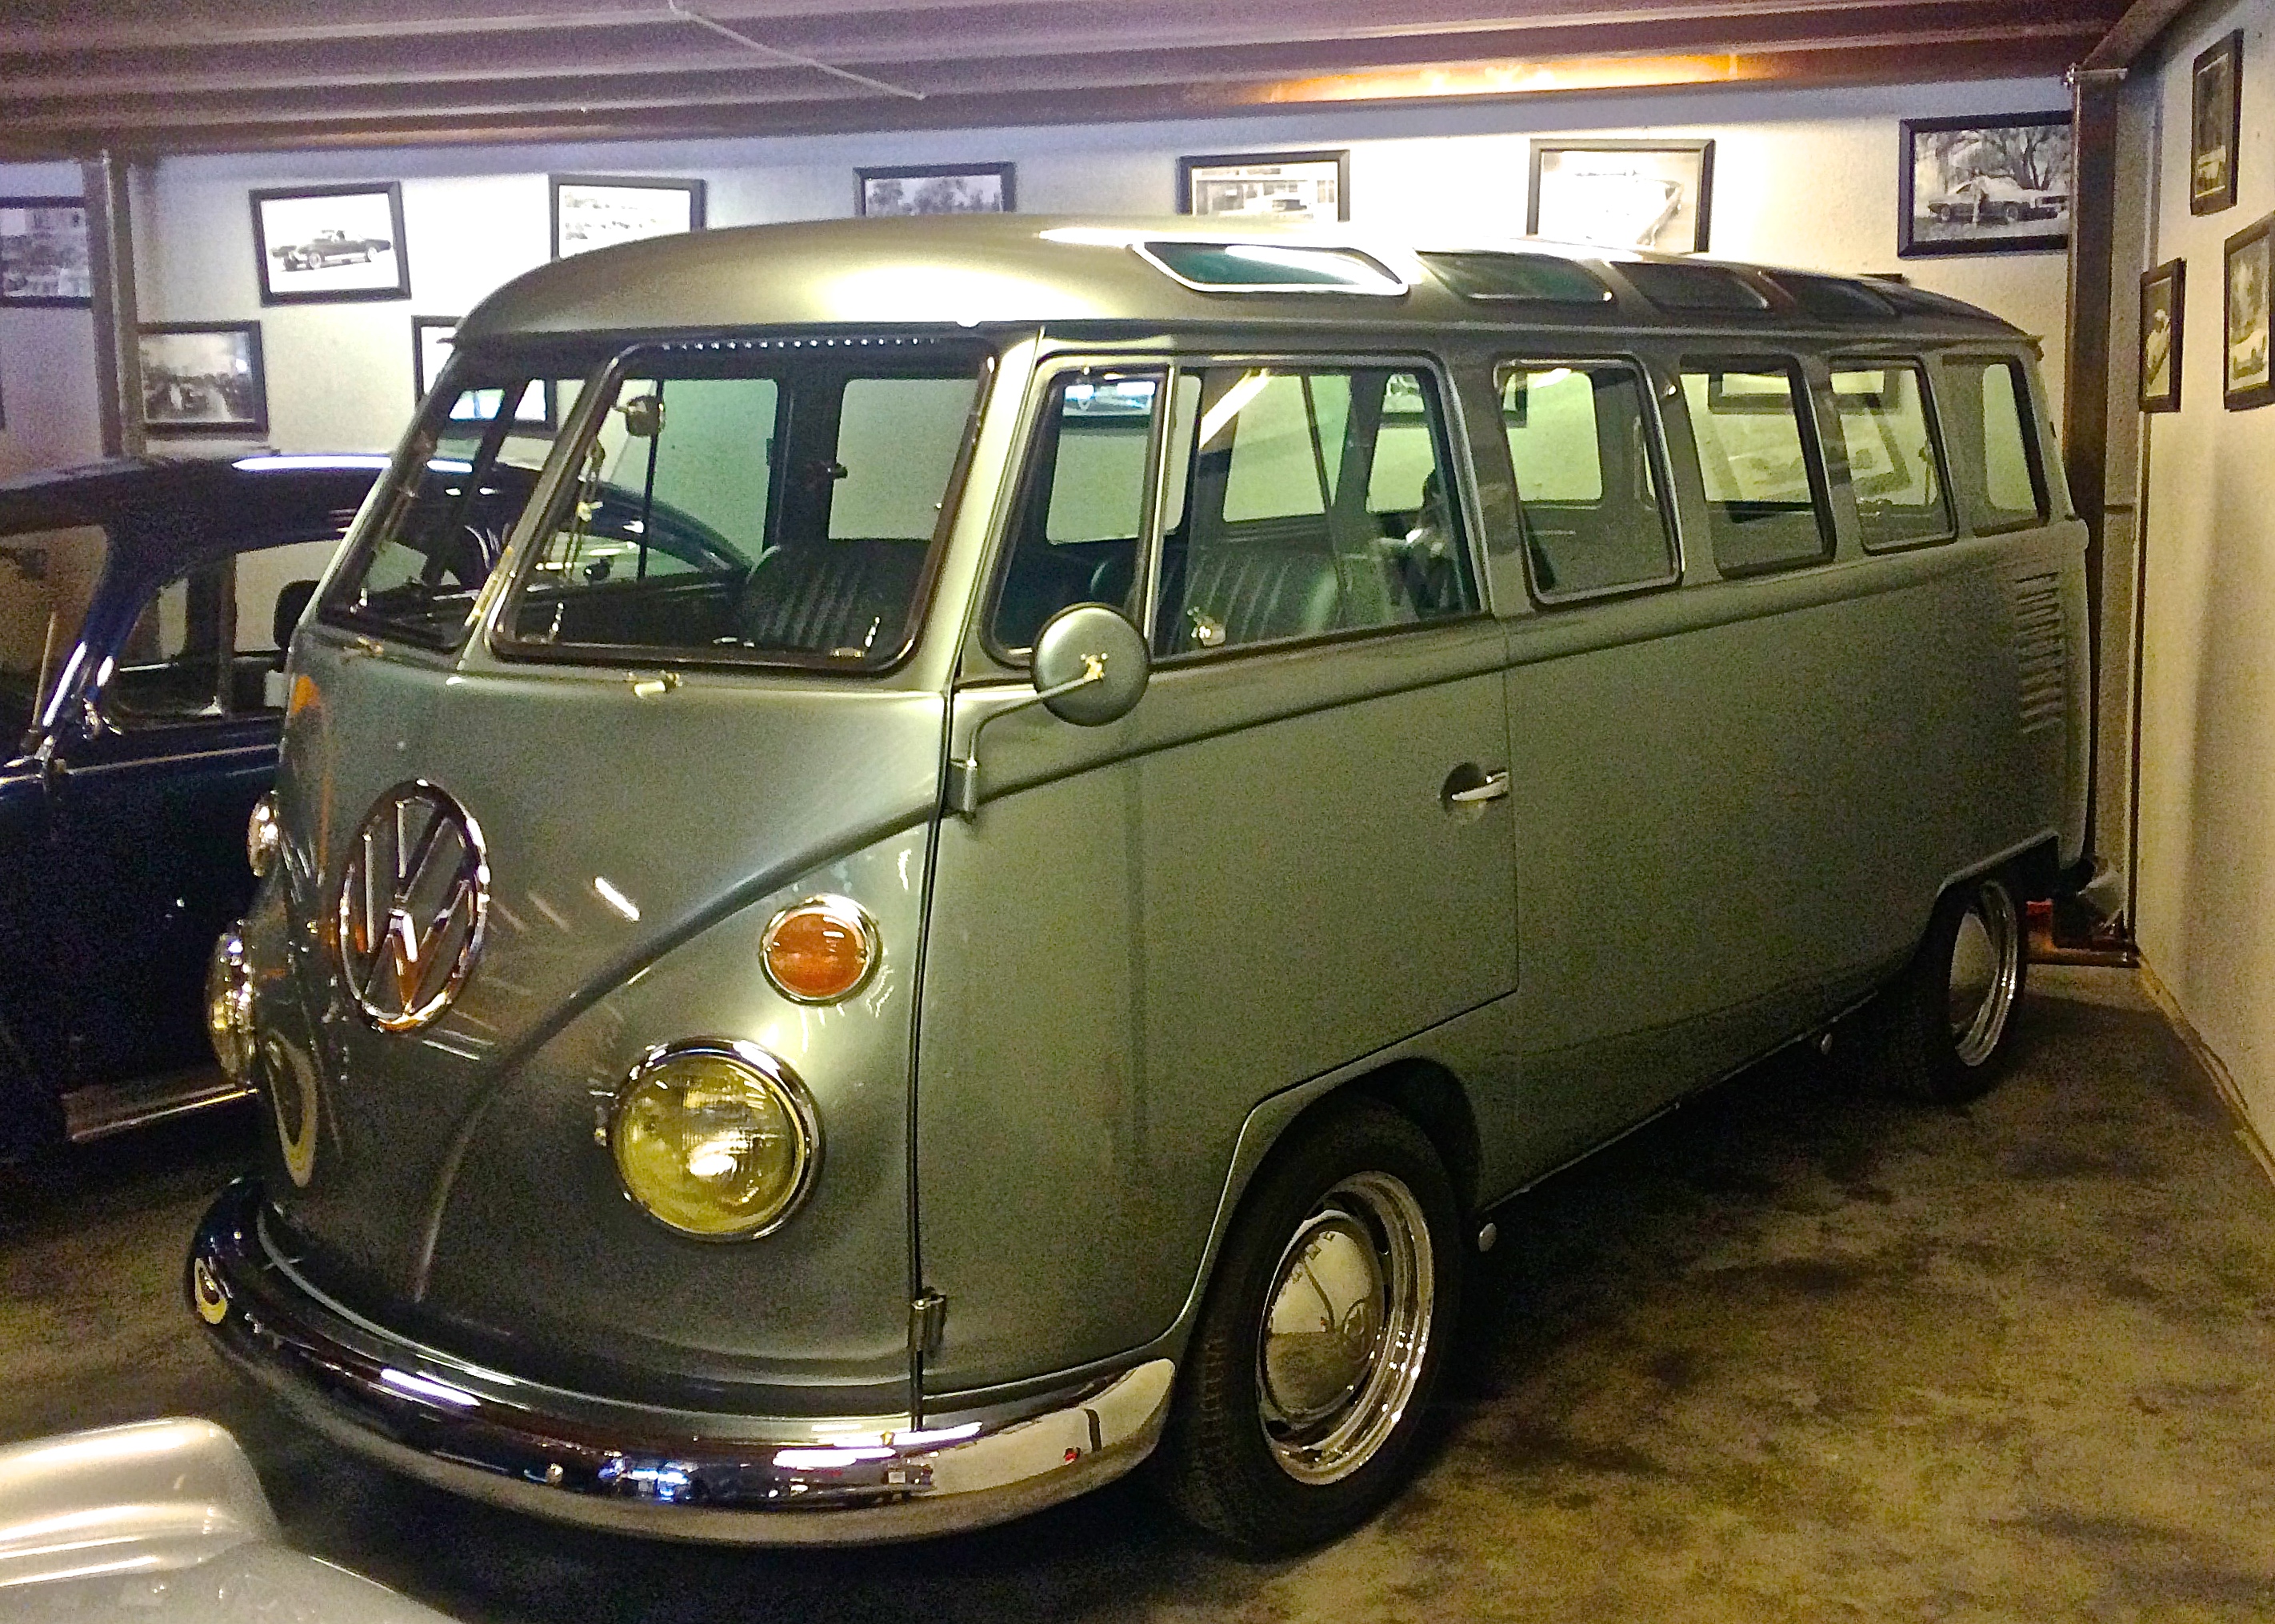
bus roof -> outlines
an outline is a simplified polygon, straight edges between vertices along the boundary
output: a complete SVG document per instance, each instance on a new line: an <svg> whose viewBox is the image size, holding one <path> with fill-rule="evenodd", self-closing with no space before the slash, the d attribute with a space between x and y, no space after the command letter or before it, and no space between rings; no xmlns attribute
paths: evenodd
<svg viewBox="0 0 2275 1624"><path fill-rule="evenodd" d="M460 324L458 342L590 332L695 333L754 328L1027 327L1067 324L1321 326L1356 321L1383 329L1516 325L1588 329L1878 331L1956 337L2022 337L2019 329L1974 306L1889 282L1748 266L1731 261L1489 238L1453 230L1399 235L1333 225L1275 225L1179 215L1145 221L1000 214L833 220L705 230L601 249L540 267L498 289ZM1499 255L1576 268L1605 291L1597 303L1477 295L1475 278L1448 275L1454 261L1493 267ZM1360 265L1362 287L1209 283L1210 270L1185 273L1221 248L1258 259ZM1694 286L1708 304L1676 303Z"/></svg>

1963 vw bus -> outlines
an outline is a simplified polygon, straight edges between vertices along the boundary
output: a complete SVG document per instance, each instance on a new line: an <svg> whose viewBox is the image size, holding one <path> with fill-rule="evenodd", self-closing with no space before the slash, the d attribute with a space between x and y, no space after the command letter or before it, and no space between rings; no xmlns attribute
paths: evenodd
<svg viewBox="0 0 2275 1624"><path fill-rule="evenodd" d="M783 1543L897 1537L999 1520L1155 1462L1186 1512L1253 1549L1317 1540L1364 1517L1407 1469L1485 1213L1514 1190L1757 1055L1843 1021L1911 1089L1955 1098L1988 1084L2022 986L2018 909L2082 858L2082 531L2067 512L2026 338L1976 309L1896 286L1706 263L1201 227L970 218L721 230L582 256L525 276L484 305L299 631L276 803L253 835L266 880L212 976L217 1046L273 1102L268 1170L223 1194L195 1239L188 1291L221 1349L336 1439L437 1484L560 1518L691 1538ZM533 481L495 409L535 380L572 402Z"/></svg>

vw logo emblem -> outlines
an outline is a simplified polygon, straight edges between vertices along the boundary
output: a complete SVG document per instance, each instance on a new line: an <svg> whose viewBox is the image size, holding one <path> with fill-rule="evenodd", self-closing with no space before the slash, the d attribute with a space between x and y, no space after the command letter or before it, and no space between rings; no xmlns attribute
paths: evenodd
<svg viewBox="0 0 2275 1624"><path fill-rule="evenodd" d="M488 901L488 872L481 835L473 820L444 791L422 781L399 784L378 799L352 842L340 887L336 948L346 986L370 1023L384 1031L404 1031L426 1024L447 1008L470 972L480 951Z"/></svg>

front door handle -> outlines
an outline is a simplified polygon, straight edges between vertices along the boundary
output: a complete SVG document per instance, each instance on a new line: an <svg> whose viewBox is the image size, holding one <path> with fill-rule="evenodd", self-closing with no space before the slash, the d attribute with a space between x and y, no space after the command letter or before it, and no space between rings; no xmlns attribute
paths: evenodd
<svg viewBox="0 0 2275 1624"><path fill-rule="evenodd" d="M1481 816L1487 804L1508 797L1509 791L1508 774L1505 771L1485 772L1474 762L1462 762L1449 772L1440 790L1441 805L1447 813L1459 817L1474 818Z"/></svg>
<svg viewBox="0 0 2275 1624"><path fill-rule="evenodd" d="M1468 788L1450 791L1447 798L1455 805L1476 805L1507 797L1509 793L1509 780L1507 771L1496 771L1486 776L1483 782Z"/></svg>

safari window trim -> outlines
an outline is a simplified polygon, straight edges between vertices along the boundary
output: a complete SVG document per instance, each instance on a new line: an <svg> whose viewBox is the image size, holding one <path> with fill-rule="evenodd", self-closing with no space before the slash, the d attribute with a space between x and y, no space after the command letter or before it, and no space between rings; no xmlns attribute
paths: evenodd
<svg viewBox="0 0 2275 1624"><path fill-rule="evenodd" d="M1049 404L1065 381L1090 374L1158 378L1157 407L1148 434L1135 563L1141 616L1149 613L1158 575L1158 533L1168 472L1168 437L1178 381L1186 368L1182 358L1139 353L1121 356L1065 352L1041 359L1029 377L1014 435L1016 475L1003 482L1006 494L992 540L992 560L979 578L983 585L973 604L980 647L992 661L1016 672L1032 666L1032 646L1005 646L995 637L997 609L1017 550L1017 533L1039 480L1040 443Z"/></svg>
<svg viewBox="0 0 2275 1624"><path fill-rule="evenodd" d="M889 676L907 664L925 635L952 533L963 505L985 413L1001 359L997 343L971 334L896 333L881 329L859 335L772 332L639 338L620 349L583 383L573 414L563 425L540 478L540 498L530 502L475 605L485 649L499 661L604 668L673 668L727 673L824 673L842 679ZM715 655L647 645L533 643L514 637L506 626L546 539L554 534L578 487L578 470L634 362L659 351L723 355L743 351L782 358L782 372L734 373L735 378L777 377L828 354L918 357L929 351L971 357L971 398L921 568L912 587L903 641L885 657L856 664L828 655L783 651ZM911 368L909 376L964 376ZM896 375L888 369L854 375L873 377ZM769 517L778 495L769 484Z"/></svg>
<svg viewBox="0 0 2275 1624"><path fill-rule="evenodd" d="M1389 636L1424 633L1495 618L1489 595L1474 467L1469 459L1470 428L1458 389L1441 355L1426 352L1272 351L1265 352L1177 355L1171 383L1173 405L1176 375L1226 369L1284 369L1289 372L1408 372L1428 378L1440 408L1434 429L1440 467L1459 493L1447 506L1462 530L1461 554L1467 560L1475 607L1464 612L1432 618L1332 630L1154 655L1153 668L1182 671L1258 653L1321 647ZM1159 613L1166 514L1160 511L1157 491L1154 532L1145 560L1147 583L1142 632L1151 646ZM1168 444L1157 475L1165 489L1168 463L1178 452L1175 442Z"/></svg>
<svg viewBox="0 0 2275 1624"><path fill-rule="evenodd" d="M1915 351L1873 353L1868 351L1848 350L1825 356L1826 392L1834 426L1842 434L1842 475L1858 510L1857 529L1860 548L1868 555L1879 555L1950 544L1962 533L1956 485L1953 481L1936 391L1936 370L1927 357ZM1877 543L1868 537L1863 517L1863 503L1855 498L1854 472L1848 457L1847 430L1840 421L1838 391L1832 388L1832 374L1845 369L1863 370L1904 366L1914 372L1920 393L1922 414L1939 480L1946 528L1938 533Z"/></svg>
<svg viewBox="0 0 2275 1624"><path fill-rule="evenodd" d="M1644 404L1644 434L1664 535L1671 558L1671 572L1662 577L1599 587L1559 591L1542 589L1538 583L1531 546L1523 481L1516 472L1513 454L1508 460L1520 528L1518 540L1526 588L1535 605L1553 608L1680 588L1686 578L1688 565L1680 517L1681 503L1671 479L1663 413L1659 402L1659 383L1653 369L1641 355L1613 351L1567 356L1494 351L1490 359L1488 374L1497 415L1501 409L1503 369L1567 366L1626 366L1634 372ZM1506 450L1506 428L1495 423Z"/></svg>
<svg viewBox="0 0 2275 1624"><path fill-rule="evenodd" d="M1815 354L1796 351L1735 350L1727 352L1685 348L1674 353L1669 364L1675 391L1682 393L1682 377L1695 372L1777 371L1787 373L1792 382L1793 417L1800 430L1804 467L1821 544L1818 553L1748 564L1725 563L1714 544L1713 499L1706 495L1704 462L1685 401L1685 423L1691 442L1691 455L1707 537L1707 555L1719 578L1727 580L1747 580L1832 564L1840 554L1840 533L1818 403L1819 387L1810 366L1822 360Z"/></svg>
<svg viewBox="0 0 2275 1624"><path fill-rule="evenodd" d="M1999 536L2043 527L2054 521L2053 490L2046 465L2039 400L2035 381L2039 370L2024 356L2011 351L1954 349L1937 356L1939 380L1945 367L1999 365L2007 367L2014 381L2020 433L2036 502L2035 511L2009 520L1977 523L1970 514L1959 515L1964 533L1979 538ZM1988 468L1977 469L1987 493Z"/></svg>

